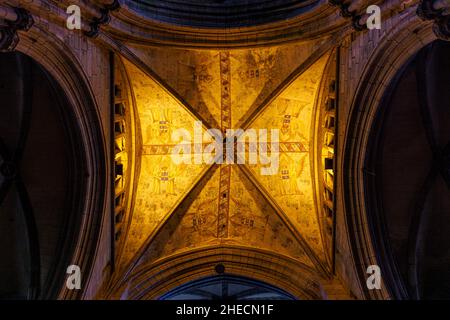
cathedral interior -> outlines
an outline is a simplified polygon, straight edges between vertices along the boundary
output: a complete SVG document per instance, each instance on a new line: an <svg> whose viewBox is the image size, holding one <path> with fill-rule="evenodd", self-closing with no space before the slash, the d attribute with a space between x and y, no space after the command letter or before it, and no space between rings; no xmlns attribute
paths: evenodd
<svg viewBox="0 0 450 320"><path fill-rule="evenodd" d="M450 0L97 0L0 0L0 300L421 300L450 299ZM80 273L75 289L69 285L74 267ZM378 28L367 27L378 12ZM371 269L381 271L373 283ZM205 161L208 149L213 161Z"/></svg>

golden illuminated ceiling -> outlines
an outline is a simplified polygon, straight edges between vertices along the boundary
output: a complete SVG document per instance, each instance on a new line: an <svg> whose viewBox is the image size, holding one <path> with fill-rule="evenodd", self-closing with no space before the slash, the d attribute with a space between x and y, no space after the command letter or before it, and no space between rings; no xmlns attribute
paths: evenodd
<svg viewBox="0 0 450 320"><path fill-rule="evenodd" d="M128 61L123 61L131 86L137 115L135 121L137 145L137 180L131 217L125 240L124 249L119 259L119 267L124 268L140 260L154 261L170 255L203 247L230 245L259 248L295 259L307 268L321 272L330 268L321 233L320 221L314 196L313 145L316 104L323 75L330 54L323 55L308 65L304 63L320 42L286 47L224 51L188 51L172 49L150 49L145 51L135 48L134 52L155 73L151 76ZM268 165L206 164L175 164L170 156L177 142L170 138L177 129L184 129L193 135L195 121L203 121L203 130L216 128L224 132L228 129L279 129L279 169L272 175L261 175L261 168ZM296 69L300 70L294 78L286 80ZM170 94L164 84L168 86L176 94ZM155 76L166 84L157 83ZM196 156L193 148L191 157Z"/></svg>

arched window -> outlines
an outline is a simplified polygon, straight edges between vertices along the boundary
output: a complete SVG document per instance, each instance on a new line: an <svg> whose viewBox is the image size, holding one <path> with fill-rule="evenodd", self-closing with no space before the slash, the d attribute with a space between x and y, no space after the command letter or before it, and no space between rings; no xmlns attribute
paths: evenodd
<svg viewBox="0 0 450 320"><path fill-rule="evenodd" d="M159 300L247 300L296 300L293 296L286 292L280 289L260 281L253 280L248 278L226 275L219 275L198 280L182 285L163 295Z"/></svg>

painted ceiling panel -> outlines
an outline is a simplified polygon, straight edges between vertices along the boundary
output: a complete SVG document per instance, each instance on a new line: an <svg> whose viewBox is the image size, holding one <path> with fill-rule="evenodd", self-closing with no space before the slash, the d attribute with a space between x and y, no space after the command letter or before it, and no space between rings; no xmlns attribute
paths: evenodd
<svg viewBox="0 0 450 320"><path fill-rule="evenodd" d="M265 48L230 50L228 69L231 81L230 91L232 112L231 117L233 129L241 127L244 121L249 119L252 112L260 106L289 75L302 65L305 61L328 38L323 38L294 45ZM149 67L169 86L179 94L201 117L211 128L221 128L221 97L224 66L221 66L220 51L214 50L189 50L166 48L146 48L134 47L130 45L130 50Z"/></svg>
<svg viewBox="0 0 450 320"><path fill-rule="evenodd" d="M200 247L205 247L211 245L217 245L217 223L218 203L220 180L220 172L216 170L209 176L207 175L202 181L200 188L191 195L192 201L187 209L177 212L170 218L165 226L153 240L141 259L147 263L177 253Z"/></svg>
<svg viewBox="0 0 450 320"><path fill-rule="evenodd" d="M245 175L239 168L235 166L232 171L231 180L230 213L229 211L230 219L229 231L230 239L240 244L258 248L265 249L289 256L298 260L304 264L314 268L313 264L297 241L295 237L261 193L257 188Z"/></svg>
<svg viewBox="0 0 450 320"><path fill-rule="evenodd" d="M325 261L324 249L321 238L320 227L314 204L312 175L310 161L311 128L313 121L313 113L315 102L323 72L328 59L328 54L319 60L304 73L297 78L283 93L260 114L250 126L254 129L279 129L280 135L280 142L279 171L274 175L261 175L261 165L252 165L251 170L266 191L290 219L298 229L301 235L321 260Z"/></svg>
<svg viewBox="0 0 450 320"><path fill-rule="evenodd" d="M210 179L204 184L188 209L172 216L165 227L153 240L140 261L147 263L155 262L161 258L199 248L212 246L229 245L257 248L282 254L291 257L314 270L314 265L290 231L260 192L237 166L233 166L230 180L225 182L231 186L230 191L228 237L224 238L218 237L219 232L218 227L219 201L221 187L220 170L216 170Z"/></svg>
<svg viewBox="0 0 450 320"><path fill-rule="evenodd" d="M205 164L175 164L170 156L177 142L171 140L172 134L178 129L185 129L193 138L195 118L189 111L189 106L184 106L165 91L162 86L129 62L125 62L135 98L142 140L139 179L132 220L122 261L122 265L131 260L149 263L171 255L202 247L229 245L253 247L288 256L312 268L317 267L317 261L326 262L313 194L310 151L313 138L311 134L315 103L328 55L325 55L299 76L249 123L252 129L280 130L280 152L272 155L279 156L279 166L273 175L261 175L261 168L266 165L251 165L217 164L209 167ZM184 69L171 58L163 61L170 68L177 68L179 77L169 77L170 72L165 73L155 65L156 69L189 100L189 104L202 101L202 107L196 110L203 115L209 114L222 132L237 125L252 108L259 111L261 97L268 97L298 65L292 55L289 67L281 67L282 61L274 60L277 51L259 49L246 51L191 52L175 55L185 62L193 63L193 68ZM193 149L188 152L188 158L194 158L199 152ZM187 86L183 79L192 79ZM196 70L204 72L201 78ZM147 250L139 251L145 245ZM205 68L199 67L200 61Z"/></svg>
<svg viewBox="0 0 450 320"><path fill-rule="evenodd" d="M180 97L200 115L201 119L212 127L216 128L220 126L221 106L220 62L219 51L194 51L164 48L147 48L144 50L138 47L134 48L130 46L131 50L165 82L169 86L178 93Z"/></svg>
<svg viewBox="0 0 450 320"><path fill-rule="evenodd" d="M251 113L260 106L289 75L302 65L324 39L288 46L282 46L266 48L259 48L248 50L237 50L231 52L232 86L233 126L238 129L243 123L251 117Z"/></svg>
<svg viewBox="0 0 450 320"><path fill-rule="evenodd" d="M175 144L172 144L171 137L172 133L178 129L193 130L196 119L179 103L166 92L153 80L129 62L125 61L125 65L130 78L139 117L142 139L142 155L140 159L140 175L132 220L129 231L122 262L128 261L157 227L185 196L205 170L206 165L188 164L182 164L176 165L172 160L171 155Z"/></svg>

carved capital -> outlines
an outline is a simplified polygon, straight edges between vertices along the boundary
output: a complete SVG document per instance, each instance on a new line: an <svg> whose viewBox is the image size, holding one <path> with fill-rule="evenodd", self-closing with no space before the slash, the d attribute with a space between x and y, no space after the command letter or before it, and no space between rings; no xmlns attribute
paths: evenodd
<svg viewBox="0 0 450 320"><path fill-rule="evenodd" d="M95 18L90 24L90 30L85 33L88 37L90 37L94 38L98 36L100 29L101 25L106 25L110 23L111 19L110 12L120 9L121 6L119 0L114 0L111 4L107 5L105 5L103 9L100 10L101 14L100 18Z"/></svg>
<svg viewBox="0 0 450 320"><path fill-rule="evenodd" d="M110 21L109 11L106 9L102 9L100 18L94 18L92 22L90 24L90 30L85 34L89 37L90 37L94 38L98 36L100 30L100 26L108 24Z"/></svg>
<svg viewBox="0 0 450 320"><path fill-rule="evenodd" d="M417 14L421 19L426 20L433 20L441 16L444 10L440 9L436 10L433 6L433 0L422 0L419 4L417 10Z"/></svg>
<svg viewBox="0 0 450 320"><path fill-rule="evenodd" d="M354 30L358 31L362 31L366 29L366 26L359 23L361 16L358 15L356 11L354 12L349 11L349 9L350 5L346 3L342 0L329 0L329 4L333 6L339 7L341 16L345 18L353 20L352 21L352 25Z"/></svg>
<svg viewBox="0 0 450 320"><path fill-rule="evenodd" d="M19 30L27 31L31 28L34 23L34 21L30 13L26 10L22 8L13 8L16 13L18 18L14 21L6 21L6 25L0 27L0 52L9 52L14 50L19 42L19 38L17 32Z"/></svg>
<svg viewBox="0 0 450 320"><path fill-rule="evenodd" d="M9 25L13 28L17 30L22 30L27 31L33 26L34 22L32 15L26 10L22 8L14 8L15 11L18 17L17 21L9 22Z"/></svg>
<svg viewBox="0 0 450 320"><path fill-rule="evenodd" d="M90 24L90 30L85 32L85 35L92 38L96 38L98 36L100 29L100 25L94 22L93 22L91 23Z"/></svg>
<svg viewBox="0 0 450 320"><path fill-rule="evenodd" d="M435 1L433 0L422 0L419 4L417 10L417 14L421 19L426 20L433 20L434 22L433 30L435 34L438 38L446 41L450 41L450 15L444 15L445 8L436 9L434 5Z"/></svg>
<svg viewBox="0 0 450 320"><path fill-rule="evenodd" d="M3 27L1 28L0 29L0 52L9 52L14 50L17 45L19 41L19 38L16 32L11 28L7 27Z"/></svg>
<svg viewBox="0 0 450 320"><path fill-rule="evenodd" d="M360 22L362 17L360 16L353 16L352 19L352 25L354 29L354 30L358 31L362 31L366 29L367 29L367 24L361 24Z"/></svg>
<svg viewBox="0 0 450 320"><path fill-rule="evenodd" d="M450 41L450 16L445 16L436 20L436 21L433 27L433 30L437 37L441 39L441 40Z"/></svg>

